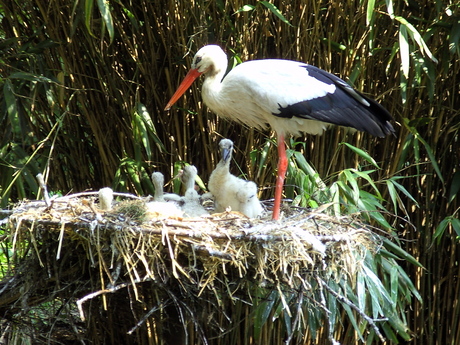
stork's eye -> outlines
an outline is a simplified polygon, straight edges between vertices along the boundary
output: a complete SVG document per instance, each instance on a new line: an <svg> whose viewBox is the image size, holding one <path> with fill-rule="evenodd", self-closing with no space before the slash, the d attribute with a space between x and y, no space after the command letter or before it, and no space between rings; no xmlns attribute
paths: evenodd
<svg viewBox="0 0 460 345"><path fill-rule="evenodd" d="M202 58L201 56L197 56L195 59L195 64L197 64L201 62Z"/></svg>

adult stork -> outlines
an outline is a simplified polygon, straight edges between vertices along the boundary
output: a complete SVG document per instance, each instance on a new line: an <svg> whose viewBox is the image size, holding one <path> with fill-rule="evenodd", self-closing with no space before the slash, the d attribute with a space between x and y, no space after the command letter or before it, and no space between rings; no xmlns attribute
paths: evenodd
<svg viewBox="0 0 460 345"><path fill-rule="evenodd" d="M194 56L190 70L164 109L169 110L173 105L200 75L204 74L205 78L202 88L202 97L205 104L219 116L240 122L250 127L263 129L270 125L277 134L278 150L278 173L275 191L275 198L272 219L279 219L282 192L287 166L285 136L289 134L298 136L303 132L314 134L321 134L329 124L351 127L381 137L395 132L391 123L392 117L386 109L374 100L355 90L344 81L337 77L314 66L300 62L276 59L256 60L245 62L236 66L224 77L227 67L227 56L218 45L208 45L201 48Z"/></svg>

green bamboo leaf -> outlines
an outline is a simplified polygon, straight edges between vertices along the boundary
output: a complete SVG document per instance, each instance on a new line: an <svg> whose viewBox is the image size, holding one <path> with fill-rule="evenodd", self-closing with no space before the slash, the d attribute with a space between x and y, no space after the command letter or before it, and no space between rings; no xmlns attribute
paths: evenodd
<svg viewBox="0 0 460 345"><path fill-rule="evenodd" d="M15 47L21 39L18 37L12 37L10 38L2 39L0 42L0 50L7 50L7 49Z"/></svg>
<svg viewBox="0 0 460 345"><path fill-rule="evenodd" d="M401 23L400 25L399 34L399 48L401 60L401 68L403 75L406 79L409 77L410 61L410 51L408 38L407 29L406 25L405 25Z"/></svg>
<svg viewBox="0 0 460 345"><path fill-rule="evenodd" d="M148 111L146 106L142 103L138 102L136 105L136 108L139 115L147 128L149 138L151 138L157 146L162 152L166 152L167 151L159 136L156 128Z"/></svg>
<svg viewBox="0 0 460 345"><path fill-rule="evenodd" d="M398 169L403 169L406 165L408 156L411 151L412 143L415 137L414 136L410 131L403 142L401 153L398 164ZM406 118L403 118L402 122L405 123Z"/></svg>
<svg viewBox="0 0 460 345"><path fill-rule="evenodd" d="M454 218L453 219L452 217L451 224L456 233L459 238L460 236L460 219Z"/></svg>
<svg viewBox="0 0 460 345"><path fill-rule="evenodd" d="M201 177L197 175L195 181L201 190L206 191L206 186L204 182L201 178Z"/></svg>
<svg viewBox="0 0 460 345"><path fill-rule="evenodd" d="M439 179L444 183L444 179L438 164L435 156L432 150L430 145L422 138L418 132L414 136L423 144L428 155L432 165L437 174Z"/></svg>
<svg viewBox="0 0 460 345"><path fill-rule="evenodd" d="M391 252L395 254L399 257L418 267L423 268L424 268L413 256L408 253L403 249L388 239L389 238L382 237L383 244L386 249Z"/></svg>
<svg viewBox="0 0 460 345"><path fill-rule="evenodd" d="M413 150L414 158L416 163L415 166L417 173L418 177L419 176L421 175L420 166L421 159L420 150L419 140L415 140L414 139L412 148ZM419 179L417 179L417 183L420 189Z"/></svg>
<svg viewBox="0 0 460 345"><path fill-rule="evenodd" d="M344 144L354 152L367 161L373 165L377 168L379 168L379 167L375 160L367 153L363 150L356 147L348 143L341 143Z"/></svg>
<svg viewBox="0 0 460 345"><path fill-rule="evenodd" d="M420 34L415 27L404 18L400 16L395 16L395 20L396 20L402 24L407 30L407 31L412 39L416 42L420 50L427 55L430 59L436 63L438 62L438 61L431 52Z"/></svg>
<svg viewBox="0 0 460 345"><path fill-rule="evenodd" d="M3 87L3 93L5 100L8 116L9 114L10 121L14 127L19 125L17 102L13 86L10 80L6 79L4 84Z"/></svg>
<svg viewBox="0 0 460 345"><path fill-rule="evenodd" d="M251 11L255 9L255 6L253 5L247 4L243 6L236 11L235 14L238 13L242 12L246 12Z"/></svg>
<svg viewBox="0 0 460 345"><path fill-rule="evenodd" d="M355 63L351 72L348 76L348 78L347 80L350 85L355 85L358 78L358 77L362 71L362 64L361 60L357 60L359 61L355 61Z"/></svg>
<svg viewBox="0 0 460 345"><path fill-rule="evenodd" d="M374 220L381 226L387 229L392 229L392 227L378 209L383 209L385 210L380 201L376 199L373 195L364 191L361 191L361 197L358 206L361 211L366 211L368 216Z"/></svg>
<svg viewBox="0 0 460 345"><path fill-rule="evenodd" d="M369 175L370 174L376 171L376 170L361 171L354 169L353 170L354 174L355 174L364 179L368 182L371 187L375 190L377 197L381 199L381 194L377 187L375 183Z"/></svg>
<svg viewBox="0 0 460 345"><path fill-rule="evenodd" d="M393 182L391 179L385 181L387 186L388 191L393 204L393 208L395 213L396 213L398 209L397 204L398 206L398 199L399 197L396 190L395 185L394 187Z"/></svg>
<svg viewBox="0 0 460 345"><path fill-rule="evenodd" d="M346 312L351 323L354 329L358 334L359 337L362 342L364 342L363 335L362 337L362 332L360 332L360 329L357 322L354 314L351 308L351 307L344 303L342 303L342 306Z"/></svg>
<svg viewBox="0 0 460 345"><path fill-rule="evenodd" d="M411 292L414 297L418 299L420 303L423 301L422 297L415 286L414 285L411 279L404 270L404 269L395 262L394 261L391 265L398 268L400 283L405 285ZM410 304L411 300L411 294L404 294L402 295Z"/></svg>
<svg viewBox="0 0 460 345"><path fill-rule="evenodd" d="M92 14L94 2L94 0L85 0L85 25L90 35L94 37L93 33L92 35L91 24Z"/></svg>
<svg viewBox="0 0 460 345"><path fill-rule="evenodd" d="M280 19L285 23L289 25L289 26L293 26L290 23L278 9L275 5L267 1L258 1L266 7Z"/></svg>
<svg viewBox="0 0 460 345"><path fill-rule="evenodd" d="M401 191L405 195L418 207L419 207L418 203L414 197L408 192L406 188L397 182L393 179L392 178L392 182L395 187Z"/></svg>
<svg viewBox="0 0 460 345"><path fill-rule="evenodd" d="M398 338L391 327L389 323L382 323L382 327L384 331L385 335L386 338L392 342L392 343L397 344L399 343Z"/></svg>
<svg viewBox="0 0 460 345"><path fill-rule="evenodd" d="M366 339L366 345L372 345L378 343L379 341L375 332L373 329L371 329Z"/></svg>
<svg viewBox="0 0 460 345"><path fill-rule="evenodd" d="M384 315L388 318L388 322L383 323L382 325L392 325L388 329L393 335L389 335L386 330L385 332L386 336L390 339L394 339L393 338L394 332L404 339L408 341L411 337L409 333L408 334L409 330L405 323L399 316L396 312L396 309L389 305L384 305ZM397 343L399 342L395 342L395 344Z"/></svg>
<svg viewBox="0 0 460 345"><path fill-rule="evenodd" d="M342 180L340 180L336 182L335 183L339 189L340 196L348 200L353 200L352 194L353 196L352 189Z"/></svg>
<svg viewBox="0 0 460 345"><path fill-rule="evenodd" d="M339 307L337 298L331 293L327 293L326 296L327 305L327 309L330 313L328 318L330 330L334 330L336 325L338 316L343 311ZM316 326L315 331L322 326L322 322L317 320L322 320L324 317L319 310L316 310L316 317L314 321L314 326ZM330 288L334 291L337 291L338 285L334 280L329 280L327 283ZM315 300L317 301L321 300L322 296L320 296L320 290L316 286L312 289L317 292ZM309 327L311 323L309 320ZM313 309L319 309L318 307Z"/></svg>
<svg viewBox="0 0 460 345"><path fill-rule="evenodd" d="M337 183L333 183L329 189L329 190L331 194L331 198L333 205L334 214L337 216L341 215L340 208L340 194L339 189Z"/></svg>
<svg viewBox="0 0 460 345"><path fill-rule="evenodd" d="M139 163L135 161L130 159L126 161L126 170L128 174L129 179L133 185L137 193L140 195L144 194L139 173Z"/></svg>
<svg viewBox="0 0 460 345"><path fill-rule="evenodd" d="M457 16L457 20L454 22L450 31L449 40L449 50L451 54L458 53L456 54L460 55L460 48L459 44L460 40L460 18L459 20Z"/></svg>
<svg viewBox="0 0 460 345"><path fill-rule="evenodd" d="M393 62L396 56L399 51L399 46L398 42L395 41L393 44L391 51L391 53L386 64L385 70L386 74L390 73L390 69L392 68Z"/></svg>
<svg viewBox="0 0 460 345"><path fill-rule="evenodd" d="M393 253L386 250L385 248L381 248L379 252L383 257L390 259L401 260L401 258Z"/></svg>
<svg viewBox="0 0 460 345"><path fill-rule="evenodd" d="M452 182L449 190L448 203L451 203L455 198L459 192L460 190L460 171L457 171L454 175L452 179Z"/></svg>
<svg viewBox="0 0 460 345"><path fill-rule="evenodd" d="M14 72L8 77L11 79L17 79L30 81L39 82L54 83L54 81L46 77L25 72Z"/></svg>
<svg viewBox="0 0 460 345"><path fill-rule="evenodd" d="M172 181L172 192L179 195L181 190L181 185L182 183L179 178L173 178ZM185 164L181 161L177 161L174 163L173 172L173 176L178 177L179 171L183 168L183 164Z"/></svg>
<svg viewBox="0 0 460 345"><path fill-rule="evenodd" d="M317 314L319 314L318 308L306 308L307 310L307 316L308 328L311 332L313 338L317 338L316 337L318 331L322 326L322 324L320 320L322 320L322 316ZM331 311L331 317L329 320L330 322L333 316L334 310L334 309L329 307L329 311ZM331 296L330 294L328 300L330 300ZM321 300L319 296L317 300Z"/></svg>
<svg viewBox="0 0 460 345"><path fill-rule="evenodd" d="M360 194L360 190L356 179L353 175L349 169L346 169L341 172L346 176L346 181L349 183L352 188L353 191L352 196L354 203L355 204L357 204L359 199Z"/></svg>
<svg viewBox="0 0 460 345"><path fill-rule="evenodd" d="M148 141L149 136L147 128L143 119L140 115L140 114L136 112L133 116L133 132L135 140L136 146L140 143L142 143L148 157L152 157L152 152L149 140ZM138 158L137 156L136 158L137 160L141 160L140 153Z"/></svg>
<svg viewBox="0 0 460 345"><path fill-rule="evenodd" d="M408 80L405 76L404 73L400 73L400 84L401 100L402 104L405 104L407 100L407 96Z"/></svg>
<svg viewBox="0 0 460 345"><path fill-rule="evenodd" d="M383 300L380 289L374 284L371 278L367 276L367 271L364 276L366 283L367 290L370 297L372 316L374 318L378 318L384 315L383 308L382 310L381 301L383 304ZM368 271L371 272L369 269Z"/></svg>
<svg viewBox="0 0 460 345"><path fill-rule="evenodd" d="M374 286L378 293L376 294L382 302L389 303L392 305L391 302L391 298L379 277L374 273L374 271L365 265L364 264L363 268L365 275L366 280L366 284L372 285Z"/></svg>
<svg viewBox="0 0 460 345"><path fill-rule="evenodd" d="M390 276L390 296L393 304L396 305L399 297L399 274L398 267L399 266L395 265L391 267Z"/></svg>
<svg viewBox="0 0 460 345"><path fill-rule="evenodd" d="M358 302L358 306L360 310L365 310L366 308L367 291L365 285L365 281L364 276L362 271L360 270L357 275L357 281L356 290Z"/></svg>
<svg viewBox="0 0 460 345"><path fill-rule="evenodd" d="M373 21L375 6L375 0L368 0L367 6L366 17L366 25L369 26Z"/></svg>
<svg viewBox="0 0 460 345"><path fill-rule="evenodd" d="M258 304L254 312L254 335L255 339L259 339L262 328L265 324L274 308L274 305L277 300L279 300L277 291L273 290L269 295L265 297L263 301ZM262 299L262 296L259 298Z"/></svg>
<svg viewBox="0 0 460 345"><path fill-rule="evenodd" d="M387 12L392 20L393 18L394 20L394 15L393 2L392 0L385 0L386 2Z"/></svg>
<svg viewBox="0 0 460 345"><path fill-rule="evenodd" d="M436 228L435 232L433 236L433 240L437 240L438 245L439 244L441 240L441 238L449 224L451 223L452 219L450 216L443 219Z"/></svg>
<svg viewBox="0 0 460 345"><path fill-rule="evenodd" d="M292 319L288 312L285 309L282 303L279 303L278 306L276 316L278 316L281 314L284 321L285 329L285 330L287 337L291 337L293 335L292 324Z"/></svg>
<svg viewBox="0 0 460 345"><path fill-rule="evenodd" d="M320 190L326 189L326 185L324 181L320 178L318 173L308 162L301 152L295 151L293 153L297 164L299 165L300 169L304 171L307 175L311 176L318 189L322 189Z"/></svg>
<svg viewBox="0 0 460 345"><path fill-rule="evenodd" d="M113 21L111 13L109 1L107 0L97 0L98 6L102 17L106 26L108 33L109 33L110 43L112 43L114 38L114 28Z"/></svg>
<svg viewBox="0 0 460 345"><path fill-rule="evenodd" d="M258 167L257 176L260 176L266 168L266 162L269 155L270 147L272 146L272 142L270 140L266 140L266 141L261 151L260 152L260 159Z"/></svg>
<svg viewBox="0 0 460 345"><path fill-rule="evenodd" d="M346 50L347 48L347 46L343 44L337 42L324 37L320 39L322 40L321 41L325 42L326 44L335 50L339 52L342 52Z"/></svg>

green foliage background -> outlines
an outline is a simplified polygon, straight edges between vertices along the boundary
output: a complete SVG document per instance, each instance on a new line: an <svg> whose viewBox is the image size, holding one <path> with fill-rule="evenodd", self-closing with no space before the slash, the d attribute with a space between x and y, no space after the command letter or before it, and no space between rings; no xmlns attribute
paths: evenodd
<svg viewBox="0 0 460 345"><path fill-rule="evenodd" d="M334 127L321 137L297 138L306 144L297 146L323 179L347 168L360 167L361 157L338 143L346 141L367 151L381 166L373 180L379 180L396 175L404 177L399 182L417 202L403 196L396 201L402 219L392 218L388 220L403 240L402 247L419 260L425 269L412 266L406 268L425 301L423 305L415 298L407 312L408 325L414 332L413 344L454 344L460 331L458 260L460 165L460 146L459 142L460 6L456 1L425 0L415 1L335 1L298 0L269 2L243 1L82 1L0 0L0 194L3 207L20 199L37 197L39 190L34 176L41 171L46 176L50 189L64 193L108 186L145 195L153 192L148 176L154 170L160 170L171 179L179 161L195 164L205 182L217 160L217 143L221 137L230 137L236 144L235 158L241 172L261 185L262 198L272 197L275 178L276 153L271 132L260 133L219 119L202 105L198 84L168 114L162 109L189 67L194 53L204 44L217 43L224 47L234 63L256 58L284 58L308 62L338 75L369 95L375 96L396 118L397 138L378 139Z"/></svg>

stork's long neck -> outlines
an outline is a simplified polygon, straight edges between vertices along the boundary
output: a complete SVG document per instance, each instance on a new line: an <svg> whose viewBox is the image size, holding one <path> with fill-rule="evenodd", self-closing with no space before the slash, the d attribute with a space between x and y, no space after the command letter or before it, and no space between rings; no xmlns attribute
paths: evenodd
<svg viewBox="0 0 460 345"><path fill-rule="evenodd" d="M188 180L187 180L185 185L186 191L193 190L194 190L195 184L195 176L191 174L192 175L188 176Z"/></svg>
<svg viewBox="0 0 460 345"><path fill-rule="evenodd" d="M226 178L224 177L230 175L230 170L229 172L230 166L231 156L226 160L223 158L219 161L216 168L213 173L214 174L217 176L220 176L220 178Z"/></svg>
<svg viewBox="0 0 460 345"><path fill-rule="evenodd" d="M163 183L160 181L155 180L153 183L154 185L154 200L161 201L159 200L163 200L164 195L163 188Z"/></svg>
<svg viewBox="0 0 460 345"><path fill-rule="evenodd" d="M202 97L204 102L209 108L215 112L219 113L220 106L224 101L221 94L222 83L225 73L227 66L226 62L225 65L218 67L212 67L205 75L205 79L202 88Z"/></svg>

